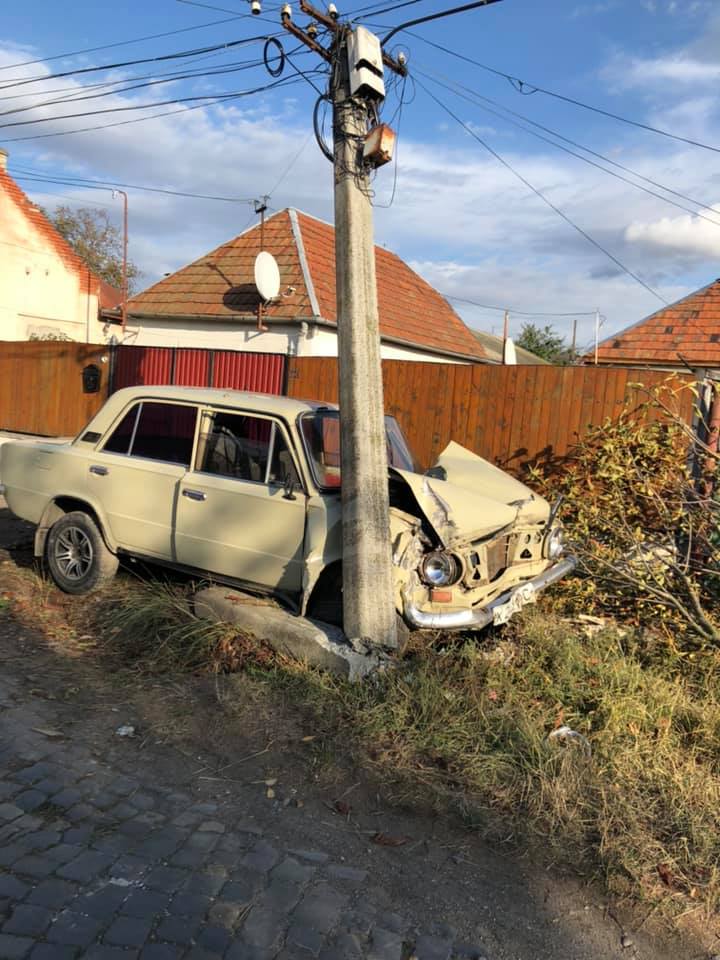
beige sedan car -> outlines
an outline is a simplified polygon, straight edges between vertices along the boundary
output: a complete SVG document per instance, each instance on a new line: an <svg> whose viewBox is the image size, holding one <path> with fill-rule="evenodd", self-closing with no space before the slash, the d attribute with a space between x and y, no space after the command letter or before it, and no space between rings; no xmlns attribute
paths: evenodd
<svg viewBox="0 0 720 960"><path fill-rule="evenodd" d="M89 593L115 574L121 555L142 558L261 594L271 594L297 612L342 625L342 559L339 415L336 407L272 396L212 389L138 386L115 392L79 436L68 444L9 442L0 447L0 490L14 514L37 525L35 548L60 588L71 594ZM392 551L396 608L408 628L473 629L504 622L545 587L571 571L575 562L563 554L562 531L547 501L504 472L452 442L429 472L419 474L397 421L386 418L391 512L388 549Z"/></svg>

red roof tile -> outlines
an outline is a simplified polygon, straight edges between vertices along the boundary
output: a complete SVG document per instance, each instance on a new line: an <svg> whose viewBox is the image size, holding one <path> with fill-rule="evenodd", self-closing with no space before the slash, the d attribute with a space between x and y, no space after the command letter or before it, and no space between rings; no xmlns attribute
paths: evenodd
<svg viewBox="0 0 720 960"><path fill-rule="evenodd" d="M121 293L94 274L38 207L32 202L4 168L0 167L0 190L4 191L33 225L42 237L54 250L70 270L77 274L80 280L80 291L84 294L90 293L98 296L100 307L110 307L118 305L122 299Z"/></svg>
<svg viewBox="0 0 720 960"><path fill-rule="evenodd" d="M255 316L258 301L253 272L255 258L260 250L260 229L257 225L129 300L129 312L136 315L169 317L190 316L224 319ZM313 292L320 319L336 324L335 257L334 227L306 214L283 209L265 222L264 248L274 255L279 264L281 277L281 297L266 309L267 320L297 321L314 317ZM446 300L398 257L383 248L375 247L381 336L385 338L437 352L479 359L486 357L484 350ZM304 274L298 240L306 259L311 291ZM297 239L292 220L297 223Z"/></svg>
<svg viewBox="0 0 720 960"><path fill-rule="evenodd" d="M598 358L601 363L634 364L650 363L657 365L681 366L685 362L698 366L720 366L720 279L610 337L599 344Z"/></svg>

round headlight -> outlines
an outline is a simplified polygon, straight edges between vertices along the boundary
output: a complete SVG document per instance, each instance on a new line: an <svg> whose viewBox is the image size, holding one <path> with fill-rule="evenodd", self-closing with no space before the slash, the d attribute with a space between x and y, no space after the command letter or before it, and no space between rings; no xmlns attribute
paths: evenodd
<svg viewBox="0 0 720 960"><path fill-rule="evenodd" d="M554 527L546 537L544 553L550 559L556 559L561 556L564 551L564 530L560 527Z"/></svg>
<svg viewBox="0 0 720 960"><path fill-rule="evenodd" d="M440 552L435 552L427 555L423 558L421 565L421 574L424 581L432 587L443 587L453 584L459 579L460 571L458 562L453 555Z"/></svg>

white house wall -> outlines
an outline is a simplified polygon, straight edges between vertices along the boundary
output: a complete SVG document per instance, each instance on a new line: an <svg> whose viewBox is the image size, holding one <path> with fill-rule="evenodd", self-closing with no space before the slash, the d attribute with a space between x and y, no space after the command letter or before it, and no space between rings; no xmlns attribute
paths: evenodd
<svg viewBox="0 0 720 960"><path fill-rule="evenodd" d="M311 324L272 324L266 332L258 332L256 323L208 320L167 320L153 318L132 320L128 324L123 341L129 345L183 347L274 353L292 356L315 357L337 357L337 335L334 329ZM450 363L463 362L437 354L383 342L381 352L384 359ZM120 329L113 327L116 337L120 338Z"/></svg>
<svg viewBox="0 0 720 960"><path fill-rule="evenodd" d="M8 195L0 190L0 340L26 340L32 335L60 333L82 342L102 340L102 326L97 322L98 304L97 295L82 293L80 278L74 270L70 269L42 234Z"/></svg>

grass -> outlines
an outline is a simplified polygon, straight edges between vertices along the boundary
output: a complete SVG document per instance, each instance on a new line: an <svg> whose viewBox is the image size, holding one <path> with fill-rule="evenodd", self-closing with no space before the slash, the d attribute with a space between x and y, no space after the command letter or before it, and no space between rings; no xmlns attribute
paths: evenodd
<svg viewBox="0 0 720 960"><path fill-rule="evenodd" d="M441 649L417 643L399 667L360 685L274 658L221 625L209 625L189 615L186 599L173 587L149 586L131 603L117 601L107 613L106 629L115 653L153 670L182 669L224 671L247 665L257 683L279 686L303 709L325 748L349 751L390 785L402 801L451 807L487 831L544 849L546 856L602 876L612 891L684 910L690 901L715 911L720 899L720 682L716 679L717 656L713 653L683 657L658 638L612 627L597 632L535 611L494 646L462 641ZM590 753L580 740L548 739L550 732L566 725L586 738Z"/></svg>
<svg viewBox="0 0 720 960"><path fill-rule="evenodd" d="M720 679L715 650L682 654L663 635L611 625L599 629L537 609L516 622L498 639L413 641L404 660L384 674L357 685L278 657L227 626L195 619L183 587L154 583L117 586L92 608L94 642L92 652L119 674L151 681L187 672L217 674L245 669L244 695L262 700L264 690L297 707L320 752L352 759L370 770L398 802L426 807L432 804L446 815L457 815L487 835L533 849L542 858L600 878L613 893L660 906L670 916L698 908L712 914L720 904ZM549 738L550 733L566 725L585 738Z"/></svg>

